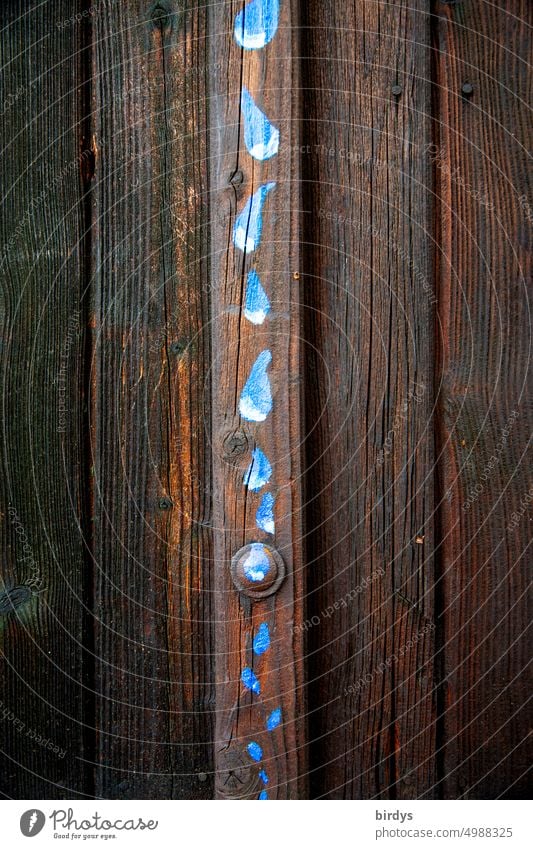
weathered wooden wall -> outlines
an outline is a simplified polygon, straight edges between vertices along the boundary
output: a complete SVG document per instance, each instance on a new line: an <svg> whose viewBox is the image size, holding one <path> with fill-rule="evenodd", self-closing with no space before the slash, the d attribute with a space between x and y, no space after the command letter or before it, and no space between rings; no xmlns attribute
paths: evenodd
<svg viewBox="0 0 533 849"><path fill-rule="evenodd" d="M263 49L242 50L232 33L242 0L205 4L192 0L3 1L0 12L0 106L3 213L0 226L1 530L0 793L7 798L226 798L259 795L258 769L268 772L268 798L525 798L528 761L527 598L531 508L530 260L533 201L530 187L531 49L528 3L354 0L281 0L277 34ZM258 540L280 553L288 574L276 593L254 600L234 586L229 565L238 548ZM260 163L246 149L240 100L243 84L281 134L278 154ZM258 425L239 416L239 394L261 350L271 351L272 414ZM257 532L258 496L242 485L252 452L260 446L271 459L276 533ZM277 183L265 204L261 246L254 254L238 250L232 235L235 219L255 190L269 181ZM258 327L245 318L246 274L256 268L270 299L269 317ZM261 694L242 688L241 671L251 666L261 680ZM271 642L268 653L255 657L253 640L267 623ZM282 723L270 734L264 719L279 706ZM263 749L260 767L247 753L252 739Z"/></svg>

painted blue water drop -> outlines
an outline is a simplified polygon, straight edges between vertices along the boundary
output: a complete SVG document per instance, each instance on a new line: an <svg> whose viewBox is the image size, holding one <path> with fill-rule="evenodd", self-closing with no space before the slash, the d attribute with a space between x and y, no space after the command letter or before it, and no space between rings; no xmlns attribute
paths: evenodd
<svg viewBox="0 0 533 849"><path fill-rule="evenodd" d="M264 494L260 504L256 513L256 523L258 528L272 535L275 533L275 529L274 510L275 498L273 494L269 492Z"/></svg>
<svg viewBox="0 0 533 849"><path fill-rule="evenodd" d="M265 200L268 194L275 186L276 182L270 182L263 185L250 197L237 217L234 225L233 236L233 243L240 250L244 252L251 253L256 250L260 243L262 230L262 211Z"/></svg>
<svg viewBox="0 0 533 849"><path fill-rule="evenodd" d="M259 161L265 161L278 154L280 133L278 129L270 122L266 116L257 106L249 91L244 86L241 93L241 106L244 122L244 137L247 150L253 158Z"/></svg>
<svg viewBox="0 0 533 849"><path fill-rule="evenodd" d="M252 742L247 745L247 750L250 756L253 760L257 762L262 759L263 753L261 746L256 742Z"/></svg>
<svg viewBox="0 0 533 849"><path fill-rule="evenodd" d="M247 470L243 480L245 485L252 491L257 491L267 484L272 474L272 467L268 459L262 450L257 447L252 454L252 461Z"/></svg>
<svg viewBox="0 0 533 849"><path fill-rule="evenodd" d="M261 690L259 680L251 668L244 668L241 674L241 678L242 682L246 688L259 695Z"/></svg>
<svg viewBox="0 0 533 849"><path fill-rule="evenodd" d="M252 543L248 554L243 564L243 571L247 578L252 582L260 582L264 580L271 568L271 563L264 545L260 543Z"/></svg>
<svg viewBox="0 0 533 849"><path fill-rule="evenodd" d="M281 724L282 715L281 708L276 708L272 712L267 719L266 723L266 727L268 731L272 731Z"/></svg>
<svg viewBox="0 0 533 849"><path fill-rule="evenodd" d="M237 43L242 47L249 50L260 49L267 45L273 38L277 30L279 19L279 11L280 5L279 0L251 0L235 18L234 33Z"/></svg>
<svg viewBox="0 0 533 849"><path fill-rule="evenodd" d="M264 770L261 770L258 775L265 785L268 784L269 780L268 776Z"/></svg>
<svg viewBox="0 0 533 849"><path fill-rule="evenodd" d="M268 800L268 794L266 790L262 790L259 794L258 799L261 800Z"/></svg>
<svg viewBox="0 0 533 849"><path fill-rule="evenodd" d="M269 628L266 623L262 623L259 627L253 641L253 650L256 655L261 655L270 648L270 637Z"/></svg>
<svg viewBox="0 0 533 849"><path fill-rule="evenodd" d="M270 381L267 373L267 369L273 359L270 350L265 350L258 356L242 391L239 406L240 413L246 420L254 422L263 422L272 410L272 399Z"/></svg>
<svg viewBox="0 0 533 849"><path fill-rule="evenodd" d="M262 324L271 308L270 303L256 271L253 269L248 272L244 314L247 319L256 326Z"/></svg>

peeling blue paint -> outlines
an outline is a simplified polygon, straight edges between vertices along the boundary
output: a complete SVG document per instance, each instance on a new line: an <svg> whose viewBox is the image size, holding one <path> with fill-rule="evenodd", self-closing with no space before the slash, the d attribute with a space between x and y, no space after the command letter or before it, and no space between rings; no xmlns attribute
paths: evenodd
<svg viewBox="0 0 533 849"><path fill-rule="evenodd" d="M264 770L261 770L258 775L265 785L268 784L269 780L268 776Z"/></svg>
<svg viewBox="0 0 533 849"><path fill-rule="evenodd" d="M244 137L247 150L253 158L259 161L265 161L278 154L280 131L270 122L266 116L257 106L249 91L243 86L241 94L241 108L244 120Z"/></svg>
<svg viewBox="0 0 533 849"><path fill-rule="evenodd" d="M233 243L240 250L247 253L251 253L256 250L260 243L262 231L262 213L263 205L268 194L275 186L276 182L270 182L263 185L250 197L237 217L234 225L233 234Z"/></svg>
<svg viewBox="0 0 533 849"><path fill-rule="evenodd" d="M263 752L261 746L256 742L250 742L247 747L247 751L252 759L257 762L261 760L263 756Z"/></svg>
<svg viewBox="0 0 533 849"><path fill-rule="evenodd" d="M248 554L243 564L243 570L247 578L253 582L259 582L264 580L271 568L270 560L267 552L263 544L259 543L252 543Z"/></svg>
<svg viewBox="0 0 533 849"><path fill-rule="evenodd" d="M244 484L252 491L257 491L267 484L272 474L272 467L268 459L264 453L260 448L256 447L252 454L252 461L247 470L244 476Z"/></svg>
<svg viewBox="0 0 533 849"><path fill-rule="evenodd" d="M268 350L264 350L258 356L242 391L239 406L240 413L247 421L260 422L264 421L272 410L272 398L270 380L266 371L272 360L272 353Z"/></svg>
<svg viewBox="0 0 533 849"><path fill-rule="evenodd" d="M268 800L268 792L267 794L266 790L262 790L259 794L258 799L261 800Z"/></svg>
<svg viewBox="0 0 533 849"><path fill-rule="evenodd" d="M234 35L238 44L245 49L251 50L263 48L272 40L276 33L279 21L279 0L251 0L242 11L235 16Z"/></svg>
<svg viewBox="0 0 533 849"><path fill-rule="evenodd" d="M244 668L241 674L241 678L242 682L246 688L259 695L261 690L260 683L252 669L248 668Z"/></svg>
<svg viewBox="0 0 533 849"><path fill-rule="evenodd" d="M256 655L261 655L270 648L270 637L269 628L266 623L262 623L259 627L253 641L253 650Z"/></svg>
<svg viewBox="0 0 533 849"><path fill-rule="evenodd" d="M244 315L252 324L257 325L262 324L271 308L270 302L261 283L258 275L256 271L253 269L248 272Z"/></svg>
<svg viewBox="0 0 533 849"><path fill-rule="evenodd" d="M272 731L281 724L282 714L281 708L276 708L272 712L267 719L266 723L266 727L268 731Z"/></svg>
<svg viewBox="0 0 533 849"><path fill-rule="evenodd" d="M275 499L274 495L269 492L264 494L260 504L256 513L256 523L258 528L274 536L275 530L274 509Z"/></svg>

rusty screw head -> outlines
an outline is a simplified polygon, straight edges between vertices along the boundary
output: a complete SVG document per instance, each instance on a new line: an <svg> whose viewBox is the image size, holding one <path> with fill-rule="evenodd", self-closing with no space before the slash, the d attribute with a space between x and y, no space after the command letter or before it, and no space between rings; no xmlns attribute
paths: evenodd
<svg viewBox="0 0 533 849"><path fill-rule="evenodd" d="M396 84L392 86L391 91L392 95L397 98L401 96L402 92L402 88L400 85Z"/></svg>
<svg viewBox="0 0 533 849"><path fill-rule="evenodd" d="M465 82L462 86L461 91L464 97L471 97L473 93L474 89L473 85L469 82Z"/></svg>
<svg viewBox="0 0 533 849"><path fill-rule="evenodd" d="M233 583L238 590L251 599L260 599L271 595L277 591L285 578L286 570L284 562L279 553L271 546L261 543L251 543L238 550L232 559L231 572Z"/></svg>

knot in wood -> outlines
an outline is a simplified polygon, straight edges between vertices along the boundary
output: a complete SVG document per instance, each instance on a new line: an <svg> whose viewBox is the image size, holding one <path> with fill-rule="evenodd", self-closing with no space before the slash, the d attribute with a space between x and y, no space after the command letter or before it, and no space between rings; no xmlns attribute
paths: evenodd
<svg viewBox="0 0 533 849"><path fill-rule="evenodd" d="M160 31L161 35L167 35L171 32L175 15L175 13L170 3L164 2L164 0L160 0L151 7L150 14L151 21L154 28Z"/></svg>
<svg viewBox="0 0 533 849"><path fill-rule="evenodd" d="M234 747L220 753L218 762L220 767L217 776L217 789L220 795L229 799L243 799L256 796L260 785L258 774L248 755L242 750Z"/></svg>
<svg viewBox="0 0 533 849"><path fill-rule="evenodd" d="M186 339L178 339L180 340L173 341L170 346L170 350L172 354L180 355L184 353L187 349L189 345L189 341Z"/></svg>
<svg viewBox="0 0 533 849"><path fill-rule="evenodd" d="M231 461L238 458L249 450L248 438L243 429L238 429L226 435L223 442L223 455L224 459Z"/></svg>
<svg viewBox="0 0 533 849"><path fill-rule="evenodd" d="M244 175L241 169L237 169L232 174L229 181L232 186L236 187L240 187L244 180Z"/></svg>
<svg viewBox="0 0 533 849"><path fill-rule="evenodd" d="M28 602L32 595L31 589L28 586L20 585L4 591L0 593L0 615L8 614L18 607L27 602Z"/></svg>

